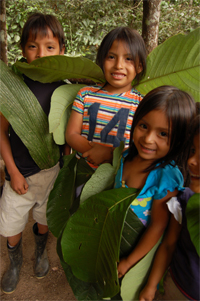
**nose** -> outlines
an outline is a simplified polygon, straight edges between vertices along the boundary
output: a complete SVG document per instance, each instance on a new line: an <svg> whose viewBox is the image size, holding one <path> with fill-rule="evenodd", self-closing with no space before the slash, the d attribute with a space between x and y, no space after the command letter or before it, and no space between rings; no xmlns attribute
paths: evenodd
<svg viewBox="0 0 200 301"><path fill-rule="evenodd" d="M39 47L37 53L37 58L40 58L45 56L45 53L43 48L41 47Z"/></svg>
<svg viewBox="0 0 200 301"><path fill-rule="evenodd" d="M116 59L116 62L115 67L118 69L122 69L123 67L123 58L119 57Z"/></svg>
<svg viewBox="0 0 200 301"><path fill-rule="evenodd" d="M152 131L148 131L145 135L144 137L144 141L147 143L151 143L154 142L154 133Z"/></svg>
<svg viewBox="0 0 200 301"><path fill-rule="evenodd" d="M189 166L197 166L199 163L198 159L196 154L193 155L189 158L187 163L188 163Z"/></svg>

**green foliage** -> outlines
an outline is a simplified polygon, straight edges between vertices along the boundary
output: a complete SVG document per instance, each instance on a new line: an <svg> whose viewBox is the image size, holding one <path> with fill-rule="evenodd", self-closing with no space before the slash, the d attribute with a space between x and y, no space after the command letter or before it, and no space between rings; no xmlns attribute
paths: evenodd
<svg viewBox="0 0 200 301"><path fill-rule="evenodd" d="M127 0L123 1L119 0L114 1L106 0L51 0L47 1L39 0L6 0L7 18L8 42L8 60L11 64L22 54L17 44L20 38L22 27L30 14L37 11L54 14L59 20L63 26L66 38L66 52L72 55L79 54L86 56L94 61L98 47L104 36L112 29L118 26L129 26L136 29L141 35L142 31L142 22L143 10L142 1L137 1ZM191 6L189 0L184 0L172 1L166 0L161 2L161 13L159 31L159 44L164 42L168 38L179 33L187 33L199 26L200 13L198 8L200 4L200 0L194 0Z"/></svg>
<svg viewBox="0 0 200 301"><path fill-rule="evenodd" d="M145 94L151 90L159 86L166 85L173 85L180 89L185 91L192 95L197 103L200 101L200 88L199 84L200 72L200 51L199 53L200 45L200 27L186 35L179 34L174 36L167 40L162 44L155 48L149 55L147 59L147 70L144 80L143 78L137 88L141 93Z"/></svg>
<svg viewBox="0 0 200 301"><path fill-rule="evenodd" d="M69 220L63 233L61 244L64 260L71 266L73 274L78 278L87 282L96 282L101 286L104 291L104 297L111 297L118 293L119 289L117 270L117 263L119 260L119 247L121 234L126 213L129 206L133 200L137 195L135 189L131 188L121 188L104 191L91 197L81 204L79 208L73 216Z"/></svg>
<svg viewBox="0 0 200 301"><path fill-rule="evenodd" d="M196 193L190 198L187 204L186 211L187 224L188 230L190 234L190 237L194 245L199 256L200 256L200 242L199 238L200 232L200 194L198 193Z"/></svg>
<svg viewBox="0 0 200 301"><path fill-rule="evenodd" d="M46 169L54 166L58 161L60 156L58 147L53 140L53 135L49 133L48 119L42 108L34 95L27 86L22 79L9 69L7 65L0 60L0 87L1 85L0 94L1 103L0 110L2 113L12 126L17 134L21 139L28 149L33 159L41 169Z"/></svg>

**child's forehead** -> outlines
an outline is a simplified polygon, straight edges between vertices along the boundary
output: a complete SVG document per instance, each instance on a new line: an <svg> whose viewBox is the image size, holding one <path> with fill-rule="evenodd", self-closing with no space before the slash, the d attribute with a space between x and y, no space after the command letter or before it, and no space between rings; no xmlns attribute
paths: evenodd
<svg viewBox="0 0 200 301"><path fill-rule="evenodd" d="M36 40L38 36L39 37L42 38L46 37L50 38L53 37L53 33L51 29L49 27L45 27L43 28L34 28L29 31L28 41L29 40Z"/></svg>

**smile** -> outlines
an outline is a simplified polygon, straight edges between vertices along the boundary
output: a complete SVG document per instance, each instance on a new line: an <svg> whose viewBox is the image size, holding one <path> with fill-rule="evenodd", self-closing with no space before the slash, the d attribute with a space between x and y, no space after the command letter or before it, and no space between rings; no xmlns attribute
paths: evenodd
<svg viewBox="0 0 200 301"><path fill-rule="evenodd" d="M120 73L121 74L117 73L111 73L112 77L115 79L121 79L125 77L127 75L123 74Z"/></svg>
<svg viewBox="0 0 200 301"><path fill-rule="evenodd" d="M147 153L151 153L157 151L155 149L151 149L143 146L142 144L141 147L142 151Z"/></svg>
<svg viewBox="0 0 200 301"><path fill-rule="evenodd" d="M198 175L197 175L190 173L190 176L193 178L200 179L200 176Z"/></svg>

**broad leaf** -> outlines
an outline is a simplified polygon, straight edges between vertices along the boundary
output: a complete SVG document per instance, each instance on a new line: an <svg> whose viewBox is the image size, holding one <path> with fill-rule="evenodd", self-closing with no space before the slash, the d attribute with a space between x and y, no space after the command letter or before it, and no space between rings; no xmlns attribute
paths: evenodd
<svg viewBox="0 0 200 301"><path fill-rule="evenodd" d="M160 239L154 247L149 251L145 257L141 260L132 268L126 273L122 281L121 288L121 292L122 300L125 301L139 300L139 294L142 289L144 286L148 278L149 273L151 268L152 261L155 253L160 243L161 239Z"/></svg>
<svg viewBox="0 0 200 301"><path fill-rule="evenodd" d="M127 210L130 204L137 195L135 189L129 188L128 189L120 188L118 189L108 190L91 197L81 204L77 211L69 220L63 233L61 244L62 246L63 258L71 267L74 275L83 281L97 283L101 286L104 292L104 297L113 296L119 291L119 287L117 273L117 263L119 259L119 247L123 224Z"/></svg>
<svg viewBox="0 0 200 301"><path fill-rule="evenodd" d="M186 211L187 225L191 240L194 245L199 256L200 256L200 242L199 238L200 232L200 195L198 192L191 197L190 198L187 204Z"/></svg>
<svg viewBox="0 0 200 301"><path fill-rule="evenodd" d="M199 83L200 73L200 28L198 28L190 33L186 35L179 34L172 37L167 40L162 44L155 48L149 55L147 59L147 71L144 79L140 83L137 88L141 93L146 94L153 89L159 86L166 85L172 85L191 94L194 98L196 102L200 102L200 87Z"/></svg>
<svg viewBox="0 0 200 301"><path fill-rule="evenodd" d="M103 292L100 286L96 283L91 283L85 282L79 279L74 276L71 270L71 267L64 261L61 248L60 237L59 237L57 241L57 252L60 258L60 261L66 276L68 282L73 291L74 294L77 299L78 300L82 301L91 300L102 300Z"/></svg>
<svg viewBox="0 0 200 301"><path fill-rule="evenodd" d="M65 132L68 120L69 120L72 105L75 98L78 92L85 85L77 84L70 84L68 85L63 85L59 87L53 92L51 100L51 106L49 116L49 132L54 134L53 135L54 139L57 144L61 145L65 144Z"/></svg>
<svg viewBox="0 0 200 301"><path fill-rule="evenodd" d="M91 80L95 82L105 82L104 76L102 71L100 67L92 61L84 57L74 57L63 55L57 55L51 56L43 57L33 61L29 64L24 62L17 61L15 64L18 70L33 80L39 81L43 83L49 83L61 80L73 78L86 78Z"/></svg>
<svg viewBox="0 0 200 301"><path fill-rule="evenodd" d="M73 203L75 192L75 186L76 166L77 160L74 153L68 156L63 156L64 165L60 171L56 180L53 188L50 193L47 205L47 217L48 227L55 237L58 237L66 224L68 220L70 215L69 211Z"/></svg>
<svg viewBox="0 0 200 301"><path fill-rule="evenodd" d="M55 182L53 188L50 193L47 205L47 218L48 226L54 236L59 237L68 220L70 216L77 208L79 204L79 200L75 199L75 188L88 180L93 172L90 166L86 163L84 159L77 160L75 152L70 155L63 157L64 165L61 169Z"/></svg>
<svg viewBox="0 0 200 301"><path fill-rule="evenodd" d="M113 188L115 176L119 167L120 164L121 154L124 147L124 143L122 142L121 142L119 147L115 148L115 149L113 153L113 167L111 164L107 163L101 164L94 173L89 180L85 184L80 197L80 202L82 203L83 202L91 196L100 192L104 190L107 190Z"/></svg>
<svg viewBox="0 0 200 301"><path fill-rule="evenodd" d="M12 126L16 133L28 149L32 158L41 169L47 169L53 166L58 162L60 155L58 146L54 142L52 134L49 133L48 119L37 99L21 78L8 68L4 62L0 60L0 87L1 85L0 93L1 105L0 110L2 113Z"/></svg>

